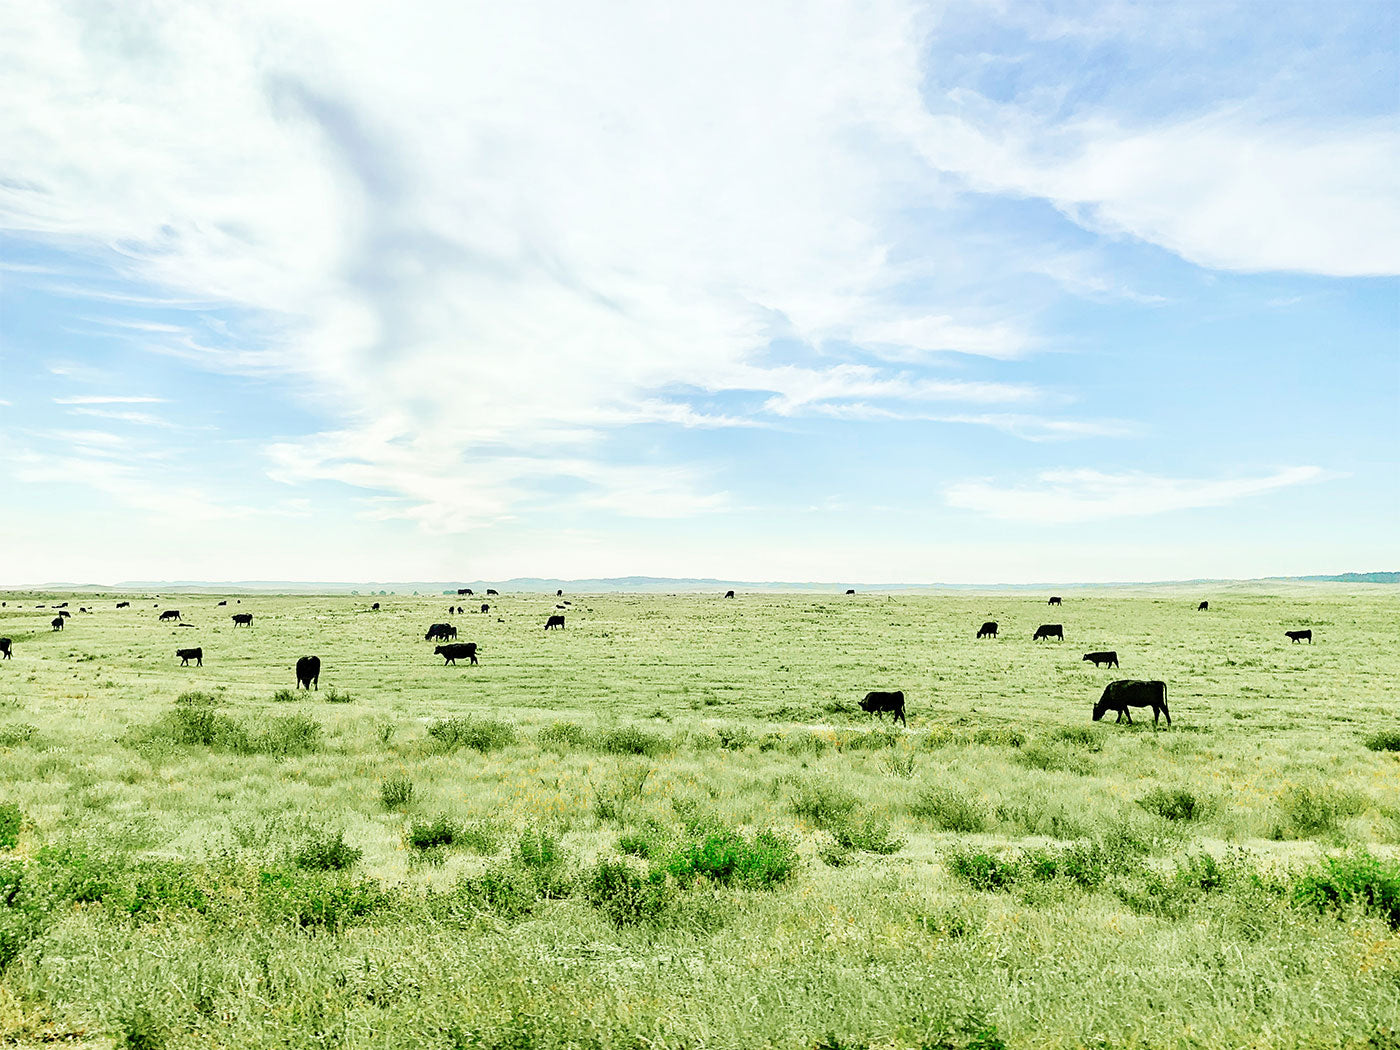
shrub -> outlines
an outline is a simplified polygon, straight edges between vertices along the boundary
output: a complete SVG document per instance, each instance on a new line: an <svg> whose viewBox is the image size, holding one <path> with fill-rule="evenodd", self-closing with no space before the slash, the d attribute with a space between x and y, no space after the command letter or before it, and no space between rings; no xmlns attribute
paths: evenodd
<svg viewBox="0 0 1400 1050"><path fill-rule="evenodd" d="M739 726L731 726L729 727L721 727L716 730L721 750L741 751L755 743L755 736L747 727Z"/></svg>
<svg viewBox="0 0 1400 1050"><path fill-rule="evenodd" d="M411 800L414 792L414 785L411 779L405 775L399 774L385 778L381 783L380 794L383 805L387 808L393 809L407 806Z"/></svg>
<svg viewBox="0 0 1400 1050"><path fill-rule="evenodd" d="M885 855L896 853L905 845L905 839L890 835L890 824L868 816L860 819L850 819L839 821L830 828L838 846L850 850L860 850Z"/></svg>
<svg viewBox="0 0 1400 1050"><path fill-rule="evenodd" d="M294 702L300 699L299 691L295 691L285 688L276 690L271 699L276 702Z"/></svg>
<svg viewBox="0 0 1400 1050"><path fill-rule="evenodd" d="M967 848L954 847L945 853L944 860L950 874L964 881L976 890L998 890L1010 888L1023 875L1018 859L1001 857L986 851Z"/></svg>
<svg viewBox="0 0 1400 1050"><path fill-rule="evenodd" d="M124 1012L118 1019L119 1035L114 1045L122 1050L164 1050L169 1036L169 1031L149 1008L141 1005Z"/></svg>
<svg viewBox="0 0 1400 1050"><path fill-rule="evenodd" d="M818 757L826 753L831 747L831 741L820 733L808 731L798 731L786 739L784 748L787 753L795 757L801 757L805 756Z"/></svg>
<svg viewBox="0 0 1400 1050"><path fill-rule="evenodd" d="M30 741L38 729L33 725L26 723L18 723L0 727L0 747L14 747Z"/></svg>
<svg viewBox="0 0 1400 1050"><path fill-rule="evenodd" d="M216 698L207 692L197 691L188 691L178 695L175 700L175 704L202 707L211 707L217 704Z"/></svg>
<svg viewBox="0 0 1400 1050"><path fill-rule="evenodd" d="M1379 916L1393 929L1400 930L1400 861L1380 859L1363 850L1340 856L1324 857L1318 869L1308 873L1295 883L1293 897L1296 904L1321 910L1344 910L1349 907L1357 908L1365 913Z"/></svg>
<svg viewBox="0 0 1400 1050"><path fill-rule="evenodd" d="M313 717L303 714L292 714L272 719L264 732L249 740L249 749L255 752L280 757L294 757L318 750L321 740L322 727Z"/></svg>
<svg viewBox="0 0 1400 1050"><path fill-rule="evenodd" d="M269 922L289 924L301 928L324 928L336 930L352 925L360 925L376 914L392 907L397 901L396 895L383 889L374 881L350 879L344 872L304 870L294 874L279 870L263 870L258 875L257 901L263 916Z"/></svg>
<svg viewBox="0 0 1400 1050"><path fill-rule="evenodd" d="M1025 802L1003 802L996 806L995 815L999 821L1012 825L1027 835L1039 835L1060 839L1071 839L1084 837L1088 832L1087 826L1077 817L1071 814L1063 801L1037 800Z"/></svg>
<svg viewBox="0 0 1400 1050"><path fill-rule="evenodd" d="M963 833L977 833L985 830L987 823L987 814L981 803L964 795L953 789L939 786L931 786L924 789L910 806L911 813L934 824L939 829Z"/></svg>
<svg viewBox="0 0 1400 1050"><path fill-rule="evenodd" d="M443 918L458 918L464 911L468 914L488 912L510 921L518 920L530 914L540 901L535 883L528 873L513 865L497 863L478 874L464 877L457 882L450 893L434 899L432 903L436 912Z"/></svg>
<svg viewBox="0 0 1400 1050"><path fill-rule="evenodd" d="M1204 813L1205 806L1187 789L1166 789L1158 787L1136 801L1146 811L1171 821L1192 821L1200 818Z"/></svg>
<svg viewBox="0 0 1400 1050"><path fill-rule="evenodd" d="M617 841L617 848L624 854L640 857L645 859L661 855L670 838L668 831L664 826L654 821L649 821L644 826L632 828L620 835Z"/></svg>
<svg viewBox="0 0 1400 1050"><path fill-rule="evenodd" d="M1068 726L1061 727L1051 734L1051 740L1082 748L1096 753L1102 750L1104 738L1087 726Z"/></svg>
<svg viewBox="0 0 1400 1050"><path fill-rule="evenodd" d="M1282 822L1275 827L1273 837L1277 839L1294 838L1305 838L1336 831L1343 819L1364 811L1367 803L1365 797L1356 793L1340 791L1326 786L1295 785L1288 788L1278 802L1283 816Z"/></svg>
<svg viewBox="0 0 1400 1050"><path fill-rule="evenodd" d="M692 882L701 877L721 884L769 888L790 878L796 870L799 855L791 841L771 831L761 831L751 840L738 831L713 824L700 838L684 844L673 853L665 867L681 881Z"/></svg>
<svg viewBox="0 0 1400 1050"><path fill-rule="evenodd" d="M447 816L441 815L431 821L413 821L407 836L407 844L413 849L424 851L439 847L451 846L456 842L460 833L458 825Z"/></svg>
<svg viewBox="0 0 1400 1050"><path fill-rule="evenodd" d="M347 692L341 692L334 686L328 686L328 689L321 693L322 699L328 703L349 703L353 701L353 696Z"/></svg>
<svg viewBox="0 0 1400 1050"><path fill-rule="evenodd" d="M622 755L639 755L653 757L669 753L674 750L674 744L670 739L660 734L650 732L635 726L622 726L599 731L594 741L595 748L603 753Z"/></svg>
<svg viewBox="0 0 1400 1050"><path fill-rule="evenodd" d="M594 795L594 810L601 820L623 820L630 804L641 797L646 783L652 772L651 768L641 763L619 763L613 777L597 786Z"/></svg>
<svg viewBox="0 0 1400 1050"><path fill-rule="evenodd" d="M1044 743L1022 748L1015 753L1014 760L1027 768L1045 771L1063 771L1084 775L1093 772L1094 767L1091 761L1079 750L1063 743Z"/></svg>
<svg viewBox="0 0 1400 1050"><path fill-rule="evenodd" d="M537 739L542 746L561 752L569 749L586 747L589 737L588 731L578 724L566 720L550 724L539 731Z"/></svg>
<svg viewBox="0 0 1400 1050"><path fill-rule="evenodd" d="M1022 731L1010 728L984 728L976 731L972 734L972 742L978 744L986 746L1001 746L1019 749L1026 743L1026 736Z"/></svg>
<svg viewBox="0 0 1400 1050"><path fill-rule="evenodd" d="M1400 730L1389 730L1375 733L1365 739L1365 746L1372 751L1400 752Z"/></svg>
<svg viewBox="0 0 1400 1050"><path fill-rule="evenodd" d="M327 834L316 834L307 839L292 857L293 861L298 868L315 871L338 871L347 869L355 864L363 855L363 851L343 842L343 831L337 831L333 837Z"/></svg>
<svg viewBox="0 0 1400 1050"><path fill-rule="evenodd" d="M561 898L569 895L573 887L573 877L567 869L566 856L560 845L559 839L546 829L535 827L522 831L512 852L512 858L516 865L531 875L535 882L537 893L547 898Z"/></svg>
<svg viewBox="0 0 1400 1050"><path fill-rule="evenodd" d="M501 847L501 831L492 821L478 820L461 826L457 830L454 844L483 856L489 856L498 853Z"/></svg>
<svg viewBox="0 0 1400 1050"><path fill-rule="evenodd" d="M435 742L437 749L443 753L449 753L465 747L484 753L502 748L514 743L516 736L515 727L509 723L497 720L469 717L457 717L435 722L428 730L428 734Z"/></svg>
<svg viewBox="0 0 1400 1050"><path fill-rule="evenodd" d="M13 848L17 843L22 820L18 805L13 803L0 804L0 848L7 849Z"/></svg>
<svg viewBox="0 0 1400 1050"><path fill-rule="evenodd" d="M892 775L905 779L912 779L916 771L917 754L911 750L903 753L893 752L885 756L883 763L884 769Z"/></svg>
<svg viewBox="0 0 1400 1050"><path fill-rule="evenodd" d="M655 870L648 873L645 877L624 861L601 859L583 878L584 897L618 927L654 921L667 907L672 893L663 871Z"/></svg>
<svg viewBox="0 0 1400 1050"><path fill-rule="evenodd" d="M796 815L810 821L818 827L825 827L836 823L847 817L854 809L857 803L856 797L840 786L828 780L809 779L798 785L791 800L791 807Z"/></svg>

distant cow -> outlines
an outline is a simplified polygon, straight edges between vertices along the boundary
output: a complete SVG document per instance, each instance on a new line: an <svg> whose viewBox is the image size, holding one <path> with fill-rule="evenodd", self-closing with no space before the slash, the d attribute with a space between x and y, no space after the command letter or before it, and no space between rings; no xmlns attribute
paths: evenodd
<svg viewBox="0 0 1400 1050"><path fill-rule="evenodd" d="M977 633L977 639L988 637L996 638L998 633L998 624L994 621L985 621Z"/></svg>
<svg viewBox="0 0 1400 1050"><path fill-rule="evenodd" d="M1051 596L1048 600L1048 605L1057 606L1062 605L1062 599L1058 596Z"/></svg>
<svg viewBox="0 0 1400 1050"><path fill-rule="evenodd" d="M88 609L84 607L80 607L78 611L84 614L88 613Z"/></svg>
<svg viewBox="0 0 1400 1050"><path fill-rule="evenodd" d="M69 603L65 601L54 606L55 609L62 609L67 607Z"/></svg>
<svg viewBox="0 0 1400 1050"><path fill-rule="evenodd" d="M179 610L166 610L160 614L158 619L161 621L172 620L178 620L182 618Z"/></svg>
<svg viewBox="0 0 1400 1050"><path fill-rule="evenodd" d="M845 594L852 595L856 594L855 588L851 588L846 590Z"/></svg>
<svg viewBox="0 0 1400 1050"><path fill-rule="evenodd" d="M130 607L130 601L121 601L116 604L116 608L120 609Z"/></svg>
<svg viewBox="0 0 1400 1050"><path fill-rule="evenodd" d="M12 639L7 638L0 638L0 658L7 659L11 659L11 653Z"/></svg>
<svg viewBox="0 0 1400 1050"><path fill-rule="evenodd" d="M62 618L67 618L71 617L71 613L66 610L61 610L58 615Z"/></svg>
<svg viewBox="0 0 1400 1050"><path fill-rule="evenodd" d="M459 596L468 595L472 595L473 591L469 588L460 588L456 591Z"/></svg>
<svg viewBox="0 0 1400 1050"><path fill-rule="evenodd" d="M1312 645L1312 632L1310 628L1305 630L1289 631L1285 632L1286 636L1290 638L1293 643L1296 643L1305 640Z"/></svg>
<svg viewBox="0 0 1400 1050"><path fill-rule="evenodd" d="M1198 611L1208 611L1209 607L1209 601L1201 601L1198 606Z"/></svg>
<svg viewBox="0 0 1400 1050"><path fill-rule="evenodd" d="M242 626L251 627L253 619L253 614L242 613L238 614L234 614L231 618L235 627Z"/></svg>
<svg viewBox="0 0 1400 1050"><path fill-rule="evenodd" d="M1042 624L1036 630L1033 635L1033 640L1055 638L1064 641L1063 628L1061 624Z"/></svg>
<svg viewBox="0 0 1400 1050"><path fill-rule="evenodd" d="M480 607L480 612L484 614L489 613L490 609L490 605L484 602Z"/></svg>
<svg viewBox="0 0 1400 1050"><path fill-rule="evenodd" d="M372 611L380 611L380 603L376 602L371 605Z"/></svg>
<svg viewBox="0 0 1400 1050"><path fill-rule="evenodd" d="M724 596L727 599L731 599L735 598L735 594L734 590L728 590Z"/></svg>
<svg viewBox="0 0 1400 1050"><path fill-rule="evenodd" d="M489 588L485 591L487 596L498 596L498 591L494 589Z"/></svg>
<svg viewBox="0 0 1400 1050"><path fill-rule="evenodd" d="M1167 702L1167 687L1163 681L1121 680L1109 683L1093 710L1093 721L1099 721L1107 711L1117 711L1116 723L1126 718L1128 725L1132 724L1128 707L1152 707L1154 715L1154 725L1158 724L1159 716L1166 716L1167 726L1171 725Z"/></svg>
<svg viewBox="0 0 1400 1050"><path fill-rule="evenodd" d="M907 720L905 716L904 695L902 691L870 691L859 704L860 708L869 713L876 713L883 721L883 713L887 711L892 712L892 720L897 719L907 727Z"/></svg>
<svg viewBox="0 0 1400 1050"><path fill-rule="evenodd" d="M430 626L425 636L425 640L447 641L456 638L458 634L457 629L452 625L444 623L436 623Z"/></svg>
<svg viewBox="0 0 1400 1050"><path fill-rule="evenodd" d="M55 631L61 631L64 627L64 619L60 616L56 616L51 622L51 628Z"/></svg>
<svg viewBox="0 0 1400 1050"><path fill-rule="evenodd" d="M1097 669L1101 664L1106 664L1113 667L1118 667L1119 663L1117 655L1115 651L1102 651L1088 653L1083 656L1083 661L1092 661Z"/></svg>
<svg viewBox="0 0 1400 1050"><path fill-rule="evenodd" d="M549 630L556 627L561 629L565 629L565 617L562 615L550 615L544 629Z"/></svg>
<svg viewBox="0 0 1400 1050"><path fill-rule="evenodd" d="M479 662L477 658L478 644L470 641L470 643L459 643L437 646L434 650L436 654L444 656L445 661L444 666L450 664L455 665L457 658L469 658L472 665L477 665Z"/></svg>
<svg viewBox="0 0 1400 1050"><path fill-rule="evenodd" d="M319 674L321 667L321 662L318 656L304 656L298 660L296 665L297 687L309 689L314 687L319 690Z"/></svg>
<svg viewBox="0 0 1400 1050"><path fill-rule="evenodd" d="M196 647L194 648L177 649L175 655L181 659L181 666L188 665L190 660L195 660L198 666L202 666L202 648Z"/></svg>
<svg viewBox="0 0 1400 1050"><path fill-rule="evenodd" d="M556 592L556 597L562 596L562 589L558 589Z"/></svg>
<svg viewBox="0 0 1400 1050"><path fill-rule="evenodd" d="M222 600L217 603L217 606L224 606L228 605L226 600Z"/></svg>

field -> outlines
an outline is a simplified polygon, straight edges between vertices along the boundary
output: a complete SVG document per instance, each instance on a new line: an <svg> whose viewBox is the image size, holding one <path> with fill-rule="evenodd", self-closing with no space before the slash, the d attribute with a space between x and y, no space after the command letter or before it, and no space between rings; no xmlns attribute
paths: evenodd
<svg viewBox="0 0 1400 1050"><path fill-rule="evenodd" d="M1061 610L1025 593L888 594L570 595L565 631L542 631L556 597L507 594L449 618L447 596L230 596L0 593L0 635L14 639L14 659L0 662L0 1037L9 1045L176 1047L750 1047L815 1048L1110 1047L1400 1047L1400 596L1394 589L1066 590ZM1117 677L1166 680L1173 727L1090 721L1092 702ZM481 666L444 666L423 631L446 619L481 646ZM868 689L904 689L909 728L871 718L855 706ZM292 665L305 653L321 656L319 691L296 691ZM1063 622L1066 641L1031 642L1041 622ZM1122 667L1095 669L1081 654L1114 648ZM63 632L50 631L51 606L66 599L73 614ZM175 648L202 646L205 665L180 667ZM180 608L189 629L156 622L163 608ZM1289 644L1284 630L1311 627L1316 644ZM999 639L973 640L986 619L1000 621ZM252 628L233 628L233 612L253 613Z"/></svg>

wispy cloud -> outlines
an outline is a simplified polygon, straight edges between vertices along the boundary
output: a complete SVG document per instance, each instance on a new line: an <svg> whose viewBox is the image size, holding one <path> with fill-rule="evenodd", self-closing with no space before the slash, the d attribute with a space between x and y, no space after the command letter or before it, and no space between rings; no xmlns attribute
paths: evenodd
<svg viewBox="0 0 1400 1050"><path fill-rule="evenodd" d="M64 405L138 404L157 403L164 403L166 399L159 397L143 395L75 395L71 396L54 398L54 403Z"/></svg>
<svg viewBox="0 0 1400 1050"><path fill-rule="evenodd" d="M1219 506L1289 487L1339 476L1314 465L1285 468L1261 477L1216 480L1161 477L1138 473L1112 474L1089 469L1049 471L1039 474L1035 486L1001 486L988 481L970 481L951 485L944 491L947 504L998 518L1053 524L1064 524L1111 518L1150 515L1192 508Z"/></svg>

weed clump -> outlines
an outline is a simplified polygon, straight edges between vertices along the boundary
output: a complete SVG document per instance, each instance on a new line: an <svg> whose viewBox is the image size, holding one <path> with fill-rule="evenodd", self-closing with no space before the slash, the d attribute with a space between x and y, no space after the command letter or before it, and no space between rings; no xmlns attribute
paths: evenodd
<svg viewBox="0 0 1400 1050"><path fill-rule="evenodd" d="M1277 840L1307 838L1336 832L1345 818L1364 812L1368 800L1360 793L1343 791L1325 786L1294 785L1288 788L1278 801L1282 819L1274 826L1272 837Z"/></svg>
<svg viewBox="0 0 1400 1050"><path fill-rule="evenodd" d="M857 805L857 797L833 782L815 779L809 779L798 785L790 803L794 813L820 827L828 826L843 820L850 815Z"/></svg>
<svg viewBox="0 0 1400 1050"><path fill-rule="evenodd" d="M16 803L2 803L0 807L0 848L11 849L17 844L22 821L21 811Z"/></svg>
<svg viewBox="0 0 1400 1050"><path fill-rule="evenodd" d="M641 797L646 783L652 772L651 768L641 763L620 763L612 777L596 787L594 795L594 811L601 820L623 821L631 805Z"/></svg>
<svg viewBox="0 0 1400 1050"><path fill-rule="evenodd" d="M1383 752L1400 752L1400 730L1388 730L1375 733L1365 739L1365 746L1372 751Z"/></svg>
<svg viewBox="0 0 1400 1050"><path fill-rule="evenodd" d="M850 818L839 821L831 826L830 830L840 848L848 851L857 850L886 855L896 853L904 847L906 840L890 834L890 823L867 816L859 819Z"/></svg>
<svg viewBox="0 0 1400 1050"><path fill-rule="evenodd" d="M1191 791L1184 789L1168 789L1157 787L1136 801L1138 805L1145 810L1170 821L1193 821L1198 819L1204 814L1205 806Z"/></svg>
<svg viewBox="0 0 1400 1050"><path fill-rule="evenodd" d="M664 871L653 869L643 875L625 861L604 858L584 875L582 883L585 899L619 928L655 921L671 902L674 890Z"/></svg>
<svg viewBox="0 0 1400 1050"><path fill-rule="evenodd" d="M1293 900L1298 905L1315 908L1320 911L1343 911L1354 908L1366 914L1379 916L1393 929L1400 930L1400 861L1380 859L1363 850L1339 856L1324 857L1319 868L1306 874L1296 882L1293 891Z"/></svg>
<svg viewBox="0 0 1400 1050"><path fill-rule="evenodd" d="M516 736L515 726L503 721L472 717L456 717L438 721L429 727L428 733L440 753L450 753L465 747L484 753L503 748L515 742Z"/></svg>
<svg viewBox="0 0 1400 1050"><path fill-rule="evenodd" d="M451 847L457 840L461 831L455 821L443 814L430 821L415 821L411 823L406 840L411 849L425 851L441 847Z"/></svg>
<svg viewBox="0 0 1400 1050"><path fill-rule="evenodd" d="M674 744L670 739L660 734L649 732L636 726L623 726L598 731L593 741L594 748L602 753L620 755L634 755L652 757L667 754L674 750Z"/></svg>
<svg viewBox="0 0 1400 1050"><path fill-rule="evenodd" d="M327 690L323 691L321 695L323 700L328 703L349 703L353 701L353 696L347 692L342 692L334 686L328 686Z"/></svg>
<svg viewBox="0 0 1400 1050"><path fill-rule="evenodd" d="M386 778L381 782L380 791L381 801L386 808L393 809L400 808L408 805L414 795L414 783L407 775L397 774Z"/></svg>
<svg viewBox="0 0 1400 1050"><path fill-rule="evenodd" d="M0 727L0 747L8 748L31 742L38 728L33 725L26 723L17 723Z"/></svg>
<svg viewBox="0 0 1400 1050"><path fill-rule="evenodd" d="M337 831L333 836L326 834L315 834L308 838L292 857L293 863L300 869L312 871L340 871L348 869L361 859L364 852L343 842L343 831Z"/></svg>
<svg viewBox="0 0 1400 1050"><path fill-rule="evenodd" d="M719 884L759 888L771 888L793 876L797 868L798 856L795 846L790 840L772 831L763 830L750 839L737 830L712 823L698 838L683 844L673 852L664 868L683 883L692 883L703 878Z"/></svg>
<svg viewBox="0 0 1400 1050"><path fill-rule="evenodd" d="M926 787L910 805L910 811L915 816L928 821L941 830L963 833L978 833L985 830L988 822L986 809L977 801L953 789L940 786Z"/></svg>

